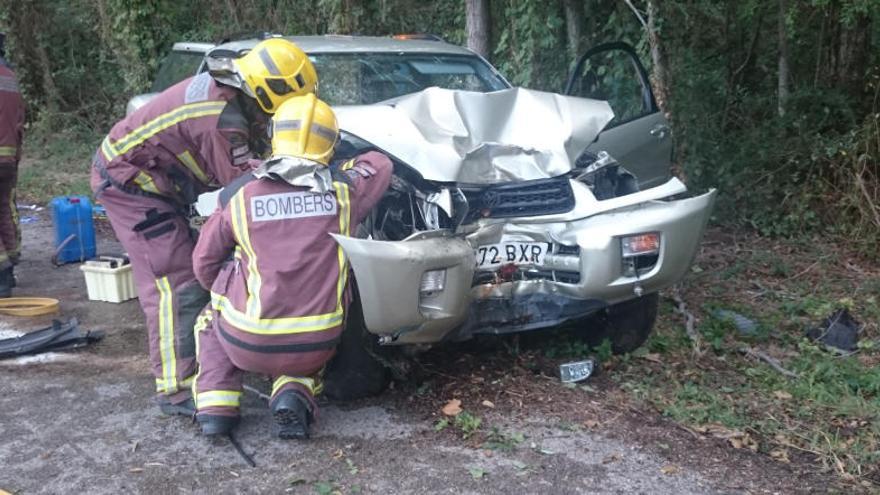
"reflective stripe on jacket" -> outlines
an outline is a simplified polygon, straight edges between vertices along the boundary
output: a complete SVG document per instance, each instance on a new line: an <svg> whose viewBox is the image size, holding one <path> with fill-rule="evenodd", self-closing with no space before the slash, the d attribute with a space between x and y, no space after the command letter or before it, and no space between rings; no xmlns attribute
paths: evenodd
<svg viewBox="0 0 880 495"><path fill-rule="evenodd" d="M17 163L20 159L25 119L25 106L15 74L0 58L0 164Z"/></svg>
<svg viewBox="0 0 880 495"><path fill-rule="evenodd" d="M134 186L150 193L172 198L181 203L193 203L199 194L226 185L250 169L249 162L265 149L265 128L269 117L259 110L255 101L233 88L221 85L206 72L172 86L139 109L115 125L99 147L97 159L112 183L125 186Z"/></svg>
<svg viewBox="0 0 880 495"><path fill-rule="evenodd" d="M369 152L354 159L343 166L345 180L334 180L334 191L323 194L309 192L307 188L294 186L280 180L252 179L244 184L211 217L203 227L193 255L194 272L202 285L212 291L212 304L226 324L251 336L306 336L306 342L323 337L305 335L342 328L347 298L348 265L344 253L329 234L351 235L352 229L364 219L389 186L392 169L391 161L381 153ZM251 338L249 343L260 343L259 339ZM285 342L304 342L301 338Z"/></svg>

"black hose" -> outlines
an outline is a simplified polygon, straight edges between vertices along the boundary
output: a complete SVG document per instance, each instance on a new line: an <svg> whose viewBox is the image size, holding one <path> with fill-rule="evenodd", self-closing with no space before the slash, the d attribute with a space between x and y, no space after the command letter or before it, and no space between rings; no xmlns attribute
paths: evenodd
<svg viewBox="0 0 880 495"><path fill-rule="evenodd" d="M234 436L231 431L227 433L227 437L240 455L251 467L256 467L256 464L252 457L245 452L243 448Z"/></svg>

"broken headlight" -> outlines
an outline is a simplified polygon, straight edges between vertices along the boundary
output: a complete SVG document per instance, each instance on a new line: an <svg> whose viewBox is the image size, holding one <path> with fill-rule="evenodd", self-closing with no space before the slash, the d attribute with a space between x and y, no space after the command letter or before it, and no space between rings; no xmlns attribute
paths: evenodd
<svg viewBox="0 0 880 495"><path fill-rule="evenodd" d="M602 151L597 154L585 152L577 159L574 179L587 185L597 200L604 200L633 193L638 191L638 185L634 176L620 166L618 162L606 152Z"/></svg>

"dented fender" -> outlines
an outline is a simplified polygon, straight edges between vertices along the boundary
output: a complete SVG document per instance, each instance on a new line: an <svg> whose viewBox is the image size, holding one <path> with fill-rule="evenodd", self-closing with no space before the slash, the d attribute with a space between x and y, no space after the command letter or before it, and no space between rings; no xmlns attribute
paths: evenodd
<svg viewBox="0 0 880 495"><path fill-rule="evenodd" d="M372 334L397 335L426 325L446 331L460 324L467 317L470 300L465 296L469 293L474 273L475 257L473 249L466 240L454 236L448 231L440 230L415 234L401 241L379 241L349 237L333 234L334 239L341 245L355 273L366 326ZM431 294L421 293L420 289L423 273L434 270L446 270L444 290Z"/></svg>

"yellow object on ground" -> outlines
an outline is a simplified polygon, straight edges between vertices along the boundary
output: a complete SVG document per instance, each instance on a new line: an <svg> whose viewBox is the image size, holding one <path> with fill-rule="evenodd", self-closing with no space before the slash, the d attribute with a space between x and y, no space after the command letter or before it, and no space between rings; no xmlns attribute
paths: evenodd
<svg viewBox="0 0 880 495"><path fill-rule="evenodd" d="M0 314L15 316L38 316L56 313L59 311L59 303L58 299L37 297L13 297L0 299Z"/></svg>

